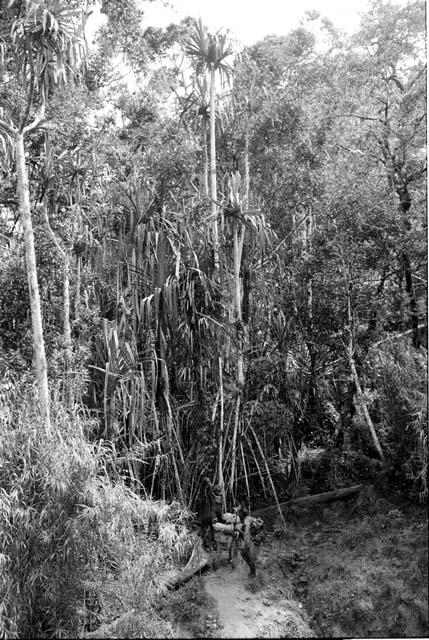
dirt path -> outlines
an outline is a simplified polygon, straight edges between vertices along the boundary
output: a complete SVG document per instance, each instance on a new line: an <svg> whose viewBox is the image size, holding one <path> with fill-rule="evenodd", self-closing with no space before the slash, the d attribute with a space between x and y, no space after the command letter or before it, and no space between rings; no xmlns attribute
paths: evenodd
<svg viewBox="0 0 429 640"><path fill-rule="evenodd" d="M262 591L254 593L249 590L248 567L240 559L234 571L230 565L222 566L216 571L211 571L203 577L206 592L213 597L217 605L220 625L210 633L210 637L221 638L248 638L312 637L312 632L302 619L297 603L287 600L279 600L275 602L267 599Z"/></svg>

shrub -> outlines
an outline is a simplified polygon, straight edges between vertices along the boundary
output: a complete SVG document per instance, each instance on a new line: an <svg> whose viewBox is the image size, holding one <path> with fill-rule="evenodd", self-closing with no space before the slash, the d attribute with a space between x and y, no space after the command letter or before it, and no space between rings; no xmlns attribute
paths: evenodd
<svg viewBox="0 0 429 640"><path fill-rule="evenodd" d="M176 504L169 505L144 500L125 487L121 481L112 484L105 471L106 449L88 443L83 432L88 427L77 414L69 415L60 404L52 407L53 434L44 433L40 423L31 390L7 379L0 387L0 529L3 535L0 540L0 636L5 637L75 637L136 607L142 612L150 610L159 594L164 592L169 569L186 557L194 540L188 532L188 514Z"/></svg>
<svg viewBox="0 0 429 640"><path fill-rule="evenodd" d="M387 458L391 461L391 480L410 497L425 500L428 494L427 475L427 354L425 350L416 351L408 342L403 341L385 345L381 351L372 355L378 393L379 415L378 429Z"/></svg>

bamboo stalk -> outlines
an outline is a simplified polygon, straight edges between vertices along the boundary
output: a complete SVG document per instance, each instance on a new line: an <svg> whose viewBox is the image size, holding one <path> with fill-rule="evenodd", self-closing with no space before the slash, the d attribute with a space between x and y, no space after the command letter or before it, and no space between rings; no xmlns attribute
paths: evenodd
<svg viewBox="0 0 429 640"><path fill-rule="evenodd" d="M277 492L275 488L266 458L263 452L253 426L249 422L249 427L252 433L256 443L261 456L264 462L266 468L267 474L271 487L276 504L279 513L280 519L284 527L286 528L286 524L280 505L278 498Z"/></svg>
<svg viewBox="0 0 429 640"><path fill-rule="evenodd" d="M243 434L249 446L249 448L253 456L258 472L261 482L265 498L266 496L267 498L267 492L263 475L259 465L259 463L256 456L247 434Z"/></svg>
<svg viewBox="0 0 429 640"><path fill-rule="evenodd" d="M247 470L246 466L246 462L244 454L243 443L242 445L242 440L240 440L240 447L243 465L243 468L246 486L247 494L247 506L249 513L250 511L250 488Z"/></svg>

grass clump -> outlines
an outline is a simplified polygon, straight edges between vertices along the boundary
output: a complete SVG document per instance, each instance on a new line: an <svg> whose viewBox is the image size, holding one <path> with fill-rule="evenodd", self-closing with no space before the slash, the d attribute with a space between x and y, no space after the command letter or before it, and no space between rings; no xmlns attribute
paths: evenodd
<svg viewBox="0 0 429 640"><path fill-rule="evenodd" d="M169 570L188 555L193 542L188 526L189 515L179 506L144 500L119 482L112 483L106 474L106 450L87 441L84 431L90 427L78 414L70 415L60 405L52 407L52 434L47 434L41 427L31 390L10 384L0 386L0 567L0 636L7 638L30 637L79 637L126 615L128 629L134 628L134 637L163 637L171 634L170 624L152 615L158 598L165 592ZM125 631L119 627L118 638Z"/></svg>
<svg viewBox="0 0 429 640"><path fill-rule="evenodd" d="M303 535L293 528L289 531L288 545L298 544L305 549L305 562L295 568L293 576L295 592L304 604L310 616L311 626L318 635L326 637L401 637L426 636L428 632L427 567L427 522L420 510L410 508L402 510L390 503L377 513L367 514L342 522L340 527L326 527L318 535L308 527Z"/></svg>
<svg viewBox="0 0 429 640"><path fill-rule="evenodd" d="M195 577L178 590L169 593L162 599L156 611L161 618L169 621L177 634L181 636L185 633L189 634L189 637L205 637L210 636L211 627L215 628L218 623L216 609L214 601L205 591L201 578Z"/></svg>

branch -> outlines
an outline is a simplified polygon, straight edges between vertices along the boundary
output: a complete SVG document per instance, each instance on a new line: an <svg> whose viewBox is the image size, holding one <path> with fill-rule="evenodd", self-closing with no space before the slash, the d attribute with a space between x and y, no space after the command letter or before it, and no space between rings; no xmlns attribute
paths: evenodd
<svg viewBox="0 0 429 640"><path fill-rule="evenodd" d="M284 245L286 241L290 236L294 234L294 233L303 222L308 218L311 213L311 211L309 211L302 219L298 221L289 234L286 235L282 240L273 250L270 255L266 257L263 261L261 266L265 266L266 263L270 260L272 255L277 253L278 250Z"/></svg>
<svg viewBox="0 0 429 640"><path fill-rule="evenodd" d="M14 206L18 206L19 204L18 200L14 198L3 198L0 200L0 204L5 207Z"/></svg>
<svg viewBox="0 0 429 640"><path fill-rule="evenodd" d="M411 88L417 81L426 71L427 69L427 65L424 65L423 67L411 81L407 84L406 91L408 92Z"/></svg>
<svg viewBox="0 0 429 640"><path fill-rule="evenodd" d="M67 255L65 249L61 246L52 229L49 220L47 212L47 208L46 204L42 204L41 207L43 213L44 221L46 225L50 235L56 247L62 258L66 259Z"/></svg>
<svg viewBox="0 0 429 640"><path fill-rule="evenodd" d="M5 120L0 119L0 130L4 131L7 135L14 139L15 134L17 133L17 129L12 125L8 124Z"/></svg>
<svg viewBox="0 0 429 640"><path fill-rule="evenodd" d="M22 130L24 134L29 132L35 129L42 124L42 123L45 119L45 104L43 104L40 110L38 115L33 121L33 122L26 126Z"/></svg>
<svg viewBox="0 0 429 640"><path fill-rule="evenodd" d="M332 116L333 118L348 117L356 118L362 120L366 120L378 122L384 123L383 122L380 118L376 118L367 116L363 116L358 114L340 114Z"/></svg>
<svg viewBox="0 0 429 640"><path fill-rule="evenodd" d="M392 335L394 336L389 336L372 344L371 348L379 346L379 345L389 341L390 340L392 340L400 338L404 336L409 335L414 331L414 329L410 329L405 331ZM427 328L425 323L423 323L418 325L418 330L424 329Z"/></svg>

